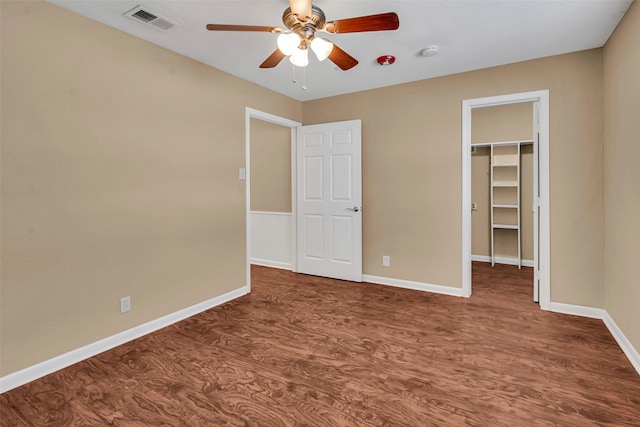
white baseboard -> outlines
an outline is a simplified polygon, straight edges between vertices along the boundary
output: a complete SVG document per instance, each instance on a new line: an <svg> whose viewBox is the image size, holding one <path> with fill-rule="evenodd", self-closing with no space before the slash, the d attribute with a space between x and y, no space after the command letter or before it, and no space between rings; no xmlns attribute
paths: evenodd
<svg viewBox="0 0 640 427"><path fill-rule="evenodd" d="M591 318L602 319L607 312L603 309L584 306L561 303L555 302L550 302L547 309L549 311L565 314L575 315L585 317Z"/></svg>
<svg viewBox="0 0 640 427"><path fill-rule="evenodd" d="M606 311L602 319L612 335L639 375L640 375L640 354L628 339L610 315Z"/></svg>
<svg viewBox="0 0 640 427"><path fill-rule="evenodd" d="M518 265L517 258L496 257L494 262L501 264L514 265ZM472 261L485 262L491 262L491 257L483 255L472 255L471 258ZM521 260L521 265L527 267L534 267L534 260Z"/></svg>
<svg viewBox="0 0 640 427"><path fill-rule="evenodd" d="M249 286L245 286L170 314L130 329L45 361L0 378L0 394L81 361L155 331L214 307L249 293Z"/></svg>
<svg viewBox="0 0 640 427"><path fill-rule="evenodd" d="M403 288L408 289L417 290L448 295L451 296L463 297L464 296L462 288L457 288L439 285L436 285L419 282L369 275L363 275L362 280L366 282Z"/></svg>
<svg viewBox="0 0 640 427"><path fill-rule="evenodd" d="M606 310L597 308L569 304L554 302L550 302L547 310L555 312L592 318L601 319L639 375L640 375L640 354L624 334Z"/></svg>
<svg viewBox="0 0 640 427"><path fill-rule="evenodd" d="M255 258L250 258L250 264L253 264L262 266L275 268L288 270L292 270L292 264L290 263L281 262Z"/></svg>
<svg viewBox="0 0 640 427"><path fill-rule="evenodd" d="M247 285L211 299L138 326L72 351L0 378L0 394L113 348L197 314L201 312L242 296L250 292ZM555 312L593 318L601 319L635 369L640 375L640 353L634 347L606 310L602 309L555 302L550 302L548 310ZM363 281L378 284L455 296L463 297L462 289L411 281L368 275L363 275ZM274 267L291 269L290 267Z"/></svg>

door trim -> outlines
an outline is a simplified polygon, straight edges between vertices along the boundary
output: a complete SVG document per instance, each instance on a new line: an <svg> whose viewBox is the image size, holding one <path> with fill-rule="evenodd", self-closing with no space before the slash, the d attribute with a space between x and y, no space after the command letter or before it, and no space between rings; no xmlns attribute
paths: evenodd
<svg viewBox="0 0 640 427"><path fill-rule="evenodd" d="M265 112L248 107L245 110L245 204L246 238L246 285L249 293L251 289L251 265L250 261L251 247L250 237L251 223L251 209L250 202L251 198L250 189L251 169L250 165L251 149L251 120L252 118L291 128L291 177L292 217L292 243L292 254L291 265L294 272L297 270L297 259L294 255L296 252L296 158L296 131L297 127L301 126L301 123L285 118Z"/></svg>
<svg viewBox="0 0 640 427"><path fill-rule="evenodd" d="M471 275L471 115L472 109L529 102L539 102L539 168L539 190L541 194L540 207L539 247L540 251L539 268L540 274L540 305L542 309L548 310L550 305L550 228L549 193L549 90L536 91L473 99L463 100L462 105L462 287L464 296L470 297L472 292Z"/></svg>

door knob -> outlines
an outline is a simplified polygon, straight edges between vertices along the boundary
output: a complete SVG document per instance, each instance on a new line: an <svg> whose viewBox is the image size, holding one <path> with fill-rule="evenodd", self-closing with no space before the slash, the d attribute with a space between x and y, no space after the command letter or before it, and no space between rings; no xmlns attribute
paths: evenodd
<svg viewBox="0 0 640 427"><path fill-rule="evenodd" d="M360 208L356 206L356 207L351 208L347 208L348 211L357 212L361 209Z"/></svg>

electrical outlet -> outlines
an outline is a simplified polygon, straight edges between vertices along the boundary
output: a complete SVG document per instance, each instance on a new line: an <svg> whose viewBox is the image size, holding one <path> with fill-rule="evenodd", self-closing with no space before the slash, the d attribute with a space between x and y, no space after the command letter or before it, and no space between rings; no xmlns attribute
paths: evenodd
<svg viewBox="0 0 640 427"><path fill-rule="evenodd" d="M383 256L382 258L382 262L383 266L388 267L390 266L390 256Z"/></svg>
<svg viewBox="0 0 640 427"><path fill-rule="evenodd" d="M120 312L122 313L129 312L131 309L131 297L127 296L120 299Z"/></svg>

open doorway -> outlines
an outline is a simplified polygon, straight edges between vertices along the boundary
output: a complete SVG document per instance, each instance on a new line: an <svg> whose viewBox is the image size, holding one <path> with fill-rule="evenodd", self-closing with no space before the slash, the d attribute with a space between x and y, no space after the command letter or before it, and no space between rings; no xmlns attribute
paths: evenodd
<svg viewBox="0 0 640 427"><path fill-rule="evenodd" d="M246 169L239 174L246 179L246 211L247 249L246 266L247 284L250 290L252 261L266 266L290 269L294 272L354 281L362 281L361 122L357 120L302 126L296 122L266 113L246 108ZM272 206L271 192L265 197L261 195L254 199L251 192L260 190L252 185L252 145L269 144L270 134L275 134L280 144L286 137L286 132L282 133L282 127L290 129L290 189L279 192L290 192L290 212L281 212L282 207L269 207L267 211L259 209L259 204ZM290 230L289 238L281 238L285 233L278 235L277 230ZM271 260L267 262L266 257L272 258L278 254L288 259ZM251 132L262 135L262 141L254 140ZM268 149L261 154L269 158L271 154ZM268 159L264 168L273 168ZM260 233L264 234L260 242L255 239ZM274 243L279 242L282 248L273 248ZM261 256L253 250L259 250L265 255ZM263 231L254 230L260 224ZM279 202L277 206L285 206L285 202ZM283 200L287 195L277 197ZM268 172L261 179L266 179Z"/></svg>
<svg viewBox="0 0 640 427"><path fill-rule="evenodd" d="M289 128L280 125L252 118L251 122L250 205L251 229L249 230L251 245L249 256L251 264L291 270L292 208L291 175L291 138Z"/></svg>
<svg viewBox="0 0 640 427"><path fill-rule="evenodd" d="M295 223L294 219L296 212L296 129L301 123L253 109L247 108L245 114L245 171L240 173L246 178L246 280L247 286L251 286L251 262L273 267L290 269L296 272L295 243ZM256 179L252 181L252 172L256 174ZM252 159L256 162L255 169L252 165Z"/></svg>
<svg viewBox="0 0 640 427"><path fill-rule="evenodd" d="M472 190L472 260L475 261L514 265L528 267L534 267L533 222L533 199L534 109L534 102L530 102L475 109L472 112L472 146L471 150Z"/></svg>
<svg viewBox="0 0 640 427"><path fill-rule="evenodd" d="M527 299L534 292L534 301L539 300L533 279L534 255L534 214L533 205L534 183L533 164L535 132L534 102L529 102L472 109L471 153L471 211L472 280L474 284L482 284L496 275L504 278L503 283L518 283L521 291L511 294L518 299Z"/></svg>
<svg viewBox="0 0 640 427"><path fill-rule="evenodd" d="M483 197L485 217L484 222L489 225L482 234L490 243L489 262L512 262L519 266L523 264L522 230L526 222L531 224L531 245L525 244L525 255L533 257L524 264L530 264L532 260L534 270L532 292L534 300L539 301L542 308L547 309L550 300L549 249L549 125L549 114L548 90L468 100L463 101L463 142L462 146L463 186L462 214L463 218L463 294L471 296L471 267L472 255L483 255L472 253L473 237L472 216L481 208L472 199L473 186L472 181L472 148L475 142L476 153L488 150L489 174L485 179L489 195L488 201ZM530 201L529 207L521 203L521 163L524 153L531 158L531 172L532 192L527 196ZM509 114L523 114L525 125L520 124L513 117L509 119ZM507 118L492 113L507 105ZM497 128L501 132L511 132L512 137L494 133ZM495 127L495 117L507 123ZM483 245L481 235L477 240L476 249ZM478 134L474 137L474 120L479 122L475 129ZM531 129L520 135L518 128ZM482 221L482 215L478 215L478 220Z"/></svg>

